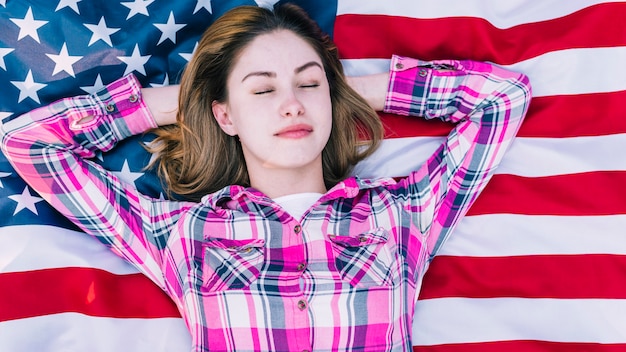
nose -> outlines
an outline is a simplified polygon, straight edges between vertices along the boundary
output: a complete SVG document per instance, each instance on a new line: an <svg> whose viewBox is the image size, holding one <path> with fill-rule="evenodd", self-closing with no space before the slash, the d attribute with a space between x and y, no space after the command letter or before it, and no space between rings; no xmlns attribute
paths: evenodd
<svg viewBox="0 0 626 352"><path fill-rule="evenodd" d="M293 91L289 91L285 96L282 102L280 109L281 116L286 117L296 117L302 115L304 112L304 106Z"/></svg>

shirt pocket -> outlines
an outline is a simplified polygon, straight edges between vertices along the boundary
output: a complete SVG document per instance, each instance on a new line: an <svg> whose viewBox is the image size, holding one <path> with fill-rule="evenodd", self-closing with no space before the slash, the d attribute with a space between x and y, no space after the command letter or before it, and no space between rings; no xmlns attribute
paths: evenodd
<svg viewBox="0 0 626 352"><path fill-rule="evenodd" d="M394 275L393 274L394 263L392 253L388 245L388 240L389 232L383 228L379 228L368 232L356 235L343 236L337 235L329 235L329 239L331 243L335 258L335 265L338 272L343 280L348 282L354 287L388 286L392 284Z"/></svg>
<svg viewBox="0 0 626 352"><path fill-rule="evenodd" d="M203 245L204 256L202 277L203 281L203 290L211 292L215 292L227 290L246 288L258 278L265 260L265 241L261 239L236 240L219 238L209 238Z"/></svg>

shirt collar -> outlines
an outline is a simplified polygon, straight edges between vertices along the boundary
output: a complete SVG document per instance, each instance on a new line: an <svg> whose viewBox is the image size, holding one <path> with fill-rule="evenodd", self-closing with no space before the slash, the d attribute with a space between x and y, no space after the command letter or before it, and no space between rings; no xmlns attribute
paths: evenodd
<svg viewBox="0 0 626 352"><path fill-rule="evenodd" d="M249 205L254 204L272 208L276 211L279 207L276 203L262 192L254 188L237 185L230 185L214 193L204 196L201 201L205 205L210 207L217 212L228 210L237 210L246 212L250 212ZM357 176L353 176L337 184L325 193L320 199L318 203L330 202L342 198L355 198L362 191L383 186L391 185L396 183L394 179L390 178L366 179L362 179Z"/></svg>

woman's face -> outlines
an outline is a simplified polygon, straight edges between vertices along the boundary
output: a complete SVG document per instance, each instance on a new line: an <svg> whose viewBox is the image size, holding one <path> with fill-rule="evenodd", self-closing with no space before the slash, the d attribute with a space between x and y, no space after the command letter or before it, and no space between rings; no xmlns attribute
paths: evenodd
<svg viewBox="0 0 626 352"><path fill-rule="evenodd" d="M241 53L234 65L227 81L228 98L225 103L213 103L213 112L219 124L226 133L233 136L237 135L241 142L246 163L250 176L255 170L294 169L305 172L322 170L321 153L329 138L332 126L332 111L329 86L321 59L311 46L291 31L280 30L256 37Z"/></svg>

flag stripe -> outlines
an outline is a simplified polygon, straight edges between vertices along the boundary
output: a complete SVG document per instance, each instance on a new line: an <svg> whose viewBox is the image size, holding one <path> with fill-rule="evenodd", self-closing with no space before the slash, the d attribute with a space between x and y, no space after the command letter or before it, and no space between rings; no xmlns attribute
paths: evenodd
<svg viewBox="0 0 626 352"><path fill-rule="evenodd" d="M509 69L524 73L529 76L533 90L533 100L541 97L586 94L606 93L626 90L626 68L623 64L626 60L626 46L614 47L576 48L545 53L543 55L509 65L503 66ZM347 74L356 76L371 73L388 72L390 60L386 59L344 59L342 62ZM608 80L603 77L613 77L614 79ZM602 58L601 63L597 59Z"/></svg>
<svg viewBox="0 0 626 352"><path fill-rule="evenodd" d="M626 134L620 134L597 137L587 137L552 139L548 138L517 138L496 171L496 175L507 174L530 178L535 178L604 171L626 171L626 158L614 158L596 157L604 155L611 155L617 150L622 150L626 148ZM441 138L435 137L415 137L384 140L381 146L370 159L355 167L355 173L363 177L383 177L389 175L406 175L426 160L441 143ZM619 186L620 178L606 179L608 185ZM573 192L581 192L574 189Z"/></svg>
<svg viewBox="0 0 626 352"><path fill-rule="evenodd" d="M186 327L182 320L178 318L140 319L124 319L92 317L78 313L63 313L3 322L0 329L0 344L3 352L23 351L28 352L42 351L51 352L83 351L96 352L127 351L163 352L180 351L190 351L191 339Z"/></svg>
<svg viewBox="0 0 626 352"><path fill-rule="evenodd" d="M624 324L624 315L626 311L626 300L587 299L501 298L469 299L465 298L443 298L418 301L416 311L418 320L425 323L413 325L413 345L423 346L429 345L521 340L534 340L573 343L584 343L593 342L605 344L626 344L626 332ZM439 322L431 324L425 322Z"/></svg>
<svg viewBox="0 0 626 352"><path fill-rule="evenodd" d="M517 137L529 137L562 138L584 136L595 136L611 134L626 133L626 120L620 115L612 112L619 111L626 100L626 90L614 92L574 95L549 96L534 98L529 109L529 116L520 129ZM451 129L451 125L438 120L430 121L408 117L381 113L386 132L386 138L398 138L418 136L445 136Z"/></svg>
<svg viewBox="0 0 626 352"><path fill-rule="evenodd" d="M159 288L142 274L115 275L98 269L69 267L65 268L35 270L24 272L9 272L0 274L0 287L7 288L0 291L0 302L13 302L0 310L0 321L4 321L65 312L76 312L92 316L133 318L181 317L172 302Z"/></svg>
<svg viewBox="0 0 626 352"><path fill-rule="evenodd" d="M373 15L383 14L388 16L421 18L434 19L448 17L474 17L483 18L500 28L507 28L522 24L556 19L598 4L611 3L616 1L598 0L581 0L569 1L565 3L559 2L557 7L553 2L516 3L512 4L496 0L467 0L463 1L453 0L440 0L436 2L428 0L388 0L382 7L378 0L339 0L337 5L337 16L349 14L358 15Z"/></svg>
<svg viewBox="0 0 626 352"><path fill-rule="evenodd" d="M440 255L476 257L497 257L539 255L610 254L626 255L626 241L624 241L624 229L626 229L626 215L596 216L559 216L539 215L535 216L512 214L488 214L490 215L467 216L460 223L455 233L440 251Z"/></svg>
<svg viewBox="0 0 626 352"><path fill-rule="evenodd" d="M470 209L467 215L475 215L505 213L535 215L555 215L574 216L626 214L626 189L621 187L614 188L607 185L621 185L626 184L626 171L600 171L586 173L529 178L512 175L499 174L494 176L481 195Z"/></svg>
<svg viewBox="0 0 626 352"><path fill-rule="evenodd" d="M501 297L580 299L584 298L597 299L626 299L625 284L621 281L612 278L624 276L623 269L626 265L626 255L617 255L589 254L585 255L556 255L497 257L465 257L439 256L433 260L433 265L426 274L429 278L430 285L423 287L419 299L428 299L448 297L489 298ZM449 272L456 272L455 280L449 280ZM562 268L569 268L566 272ZM603 267L602 271L596 270Z"/></svg>
<svg viewBox="0 0 626 352"><path fill-rule="evenodd" d="M521 24L512 28L498 29L483 18L461 17L450 17L433 19L380 15L341 15L336 18L334 40L341 49L340 55L345 58L387 58L394 54L401 54L431 60L443 58L467 58L467 53L472 53L472 59L486 61L491 61L505 65L532 58L549 52L573 48L626 46L626 26L620 25L626 10L626 3L607 3L588 7L574 13L547 21ZM511 43L511 45L475 45L488 42ZM412 40L406 40L407 33L414 33L419 46ZM455 45L441 46L450 38L455 38ZM542 38L542 40L533 40L529 38ZM515 43L527 43L524 45L515 45ZM358 40L366 37L369 40ZM594 32L587 29L595 28ZM585 26L580 25L584 20Z"/></svg>
<svg viewBox="0 0 626 352"><path fill-rule="evenodd" d="M0 266L3 272L18 272L48 268L77 267L94 268L104 270L114 274L133 274L138 272L136 268L127 262L122 260L105 246L82 232L75 231L53 226L30 225L0 227ZM20 260L24 252L29 254L28 260Z"/></svg>

